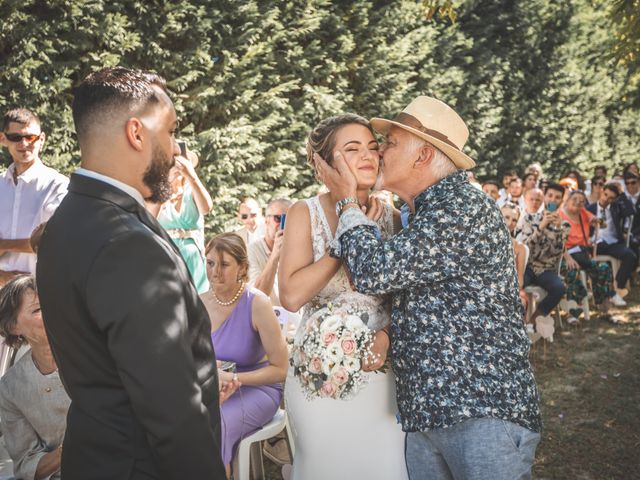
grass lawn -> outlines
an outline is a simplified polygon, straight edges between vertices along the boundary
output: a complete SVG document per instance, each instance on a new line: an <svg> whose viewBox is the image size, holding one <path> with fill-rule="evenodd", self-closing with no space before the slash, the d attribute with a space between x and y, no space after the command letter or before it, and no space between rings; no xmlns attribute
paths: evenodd
<svg viewBox="0 0 640 480"><path fill-rule="evenodd" d="M563 330L557 331L553 342L545 346L540 340L531 351L531 359L539 387L544 425L543 437L537 451L533 477L540 480L577 480L640 479L640 294L635 287L627 298L628 306L615 312L626 320L624 324L615 326L598 319L597 313L593 312L590 322L582 321L578 327L565 326ZM268 480L281 480L280 468L265 459Z"/></svg>

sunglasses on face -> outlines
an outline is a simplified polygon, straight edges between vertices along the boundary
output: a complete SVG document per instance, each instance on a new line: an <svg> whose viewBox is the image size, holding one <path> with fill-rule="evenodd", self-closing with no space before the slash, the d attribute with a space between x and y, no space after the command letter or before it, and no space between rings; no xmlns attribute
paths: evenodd
<svg viewBox="0 0 640 480"><path fill-rule="evenodd" d="M637 183L636 179L631 181L625 181L625 185L636 185Z"/></svg>
<svg viewBox="0 0 640 480"><path fill-rule="evenodd" d="M597 186L603 186L604 184L604 182L594 182L594 184L592 185Z"/></svg>
<svg viewBox="0 0 640 480"><path fill-rule="evenodd" d="M41 134L30 134L8 133L4 133L5 137L11 142L16 143L21 142L24 138L28 144L31 144L38 140Z"/></svg>
<svg viewBox="0 0 640 480"><path fill-rule="evenodd" d="M249 218L256 218L258 214L256 213L252 213L250 214L241 214L240 217L241 219L245 220Z"/></svg>
<svg viewBox="0 0 640 480"><path fill-rule="evenodd" d="M267 217L272 217L275 223L280 223L283 216L284 215L278 214L274 214L272 215L267 215Z"/></svg>

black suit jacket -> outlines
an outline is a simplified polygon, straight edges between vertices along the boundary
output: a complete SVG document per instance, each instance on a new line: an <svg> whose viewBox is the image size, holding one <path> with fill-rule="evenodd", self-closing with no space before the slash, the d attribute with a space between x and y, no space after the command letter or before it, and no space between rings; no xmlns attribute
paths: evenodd
<svg viewBox="0 0 640 480"><path fill-rule="evenodd" d="M131 196L104 182L74 174L69 185L69 192L47 225L39 249L36 277L46 330L66 389L72 401L68 416L62 459L62 475L65 480L122 479L143 478L216 480L226 478L220 452L220 426L216 361L210 337L210 320L193 284L187 268L172 242L157 222Z"/></svg>
<svg viewBox="0 0 640 480"><path fill-rule="evenodd" d="M632 204L624 194L621 194L616 200L611 203L610 210L617 234L618 242L625 242L625 230L624 225L626 218L630 216L634 213ZM598 203L594 202L585 208L597 217L597 207Z"/></svg>

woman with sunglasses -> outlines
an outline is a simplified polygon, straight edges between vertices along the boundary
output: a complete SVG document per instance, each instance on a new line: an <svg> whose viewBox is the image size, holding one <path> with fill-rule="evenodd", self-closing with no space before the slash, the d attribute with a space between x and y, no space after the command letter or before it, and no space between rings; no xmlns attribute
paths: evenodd
<svg viewBox="0 0 640 480"><path fill-rule="evenodd" d="M590 230L597 222L597 218L585 209L586 198L583 192L578 189L570 193L560 212L561 218L569 223L571 227L566 244L566 251L564 258L567 273L566 280L567 289L566 294L568 300L575 300L579 305L587 294L586 290L579 277L579 269L583 270L591 277L594 300L602 318L613 323L619 323L619 318L609 314L611 302L617 306L622 306L624 302L620 303L613 287L612 270L607 262L596 262L592 257L593 247L590 241ZM583 310L577 308L576 311L570 312L569 323L574 325Z"/></svg>

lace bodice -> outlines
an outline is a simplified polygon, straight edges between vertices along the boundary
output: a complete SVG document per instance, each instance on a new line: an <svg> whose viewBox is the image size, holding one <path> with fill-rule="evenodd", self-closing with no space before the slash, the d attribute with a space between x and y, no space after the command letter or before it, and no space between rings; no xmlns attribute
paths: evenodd
<svg viewBox="0 0 640 480"><path fill-rule="evenodd" d="M377 330L387 325L390 320L389 310L383 297L370 296L358 293L352 289L345 268L341 267L338 271L322 290L305 305L301 327L303 327L307 319L320 309L331 303L334 308L339 308L343 305L348 305L369 314L368 326L373 330ZM333 238L331 230L318 196L305 200L309 209L311 226L311 231L314 261L317 261L324 256ZM383 240L389 237L393 234L394 223L393 218L393 210L388 204L382 204L384 209L378 223ZM306 330L298 327L298 333L301 334Z"/></svg>

